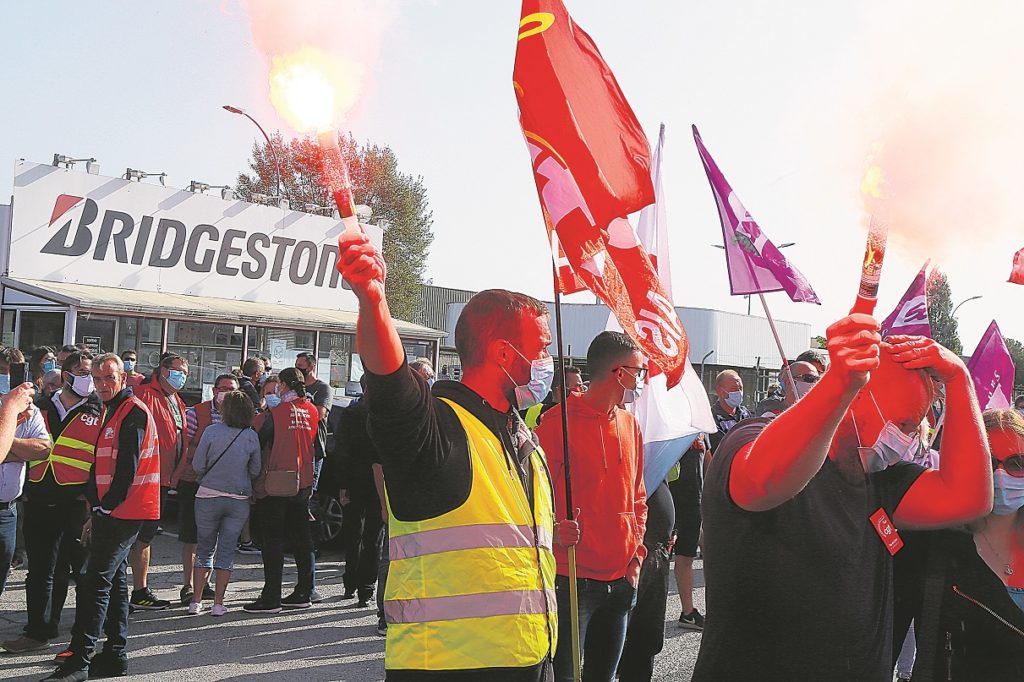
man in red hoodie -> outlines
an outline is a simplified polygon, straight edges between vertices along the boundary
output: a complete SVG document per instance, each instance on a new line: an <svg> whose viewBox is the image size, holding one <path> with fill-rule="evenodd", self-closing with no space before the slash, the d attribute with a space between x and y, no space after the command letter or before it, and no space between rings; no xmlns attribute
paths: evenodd
<svg viewBox="0 0 1024 682"><path fill-rule="evenodd" d="M587 393L568 395L567 407L573 501L582 537L576 547L578 604L585 679L612 682L625 640L628 614L634 602L641 564L647 554L643 542L647 512L643 472L643 439L638 423L621 405L634 401L642 388L646 372L644 358L636 344L626 334L606 331L598 335L588 348L587 363L592 378ZM557 543L554 551L557 562L556 594L558 603L559 643L554 661L556 679L560 682L573 680L567 549ZM545 451L554 487L557 518L566 518L561 404L548 411L536 432Z"/></svg>

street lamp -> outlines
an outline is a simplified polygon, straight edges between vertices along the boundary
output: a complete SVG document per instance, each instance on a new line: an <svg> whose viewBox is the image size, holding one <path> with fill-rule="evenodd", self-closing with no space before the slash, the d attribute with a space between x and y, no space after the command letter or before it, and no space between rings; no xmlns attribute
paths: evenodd
<svg viewBox="0 0 1024 682"><path fill-rule="evenodd" d="M964 300L955 306L950 314L951 318L955 318L955 314L958 309L963 305L968 302L982 298L982 295L975 295Z"/></svg>
<svg viewBox="0 0 1024 682"><path fill-rule="evenodd" d="M242 109L231 105L223 105L222 108L231 113L245 116L257 127L264 137L273 157L277 176L277 183L278 197L283 196L282 185L283 180L282 175L280 162L276 150L269 137L261 125L250 115Z"/></svg>
<svg viewBox="0 0 1024 682"><path fill-rule="evenodd" d="M748 308L747 313L748 317L751 313L751 296L748 294L744 296L747 300ZM789 247L795 245L795 242L789 242L781 244L776 248L781 249ZM720 249L725 250L725 246L720 244L711 244L712 247Z"/></svg>
<svg viewBox="0 0 1024 682"><path fill-rule="evenodd" d="M67 169L71 169L77 162L86 162L86 173L96 175L99 171L99 165L95 158L72 158L65 155L58 154L54 154L52 166L58 166L62 165Z"/></svg>
<svg viewBox="0 0 1024 682"><path fill-rule="evenodd" d="M142 179L149 177L157 177L162 186L166 186L165 180L167 176L167 172L151 173L136 169L132 169L129 167L123 177L124 179L129 181L133 180L141 182Z"/></svg>
<svg viewBox="0 0 1024 682"><path fill-rule="evenodd" d="M194 180L190 182L189 189L190 192L203 194L210 189L221 189L221 198L225 200L230 200L234 198L234 191L229 185L211 185L204 182Z"/></svg>

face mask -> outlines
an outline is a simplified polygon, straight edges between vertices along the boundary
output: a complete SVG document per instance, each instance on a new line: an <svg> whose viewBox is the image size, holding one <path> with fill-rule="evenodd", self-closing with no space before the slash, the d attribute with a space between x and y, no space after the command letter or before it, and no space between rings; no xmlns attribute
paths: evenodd
<svg viewBox="0 0 1024 682"><path fill-rule="evenodd" d="M731 407L736 408L740 407L743 401L743 394L742 390L728 393L725 399L726 404Z"/></svg>
<svg viewBox="0 0 1024 682"><path fill-rule="evenodd" d="M862 447L857 448L866 473L876 473L900 461L913 461L919 453L921 448L920 436L916 433L911 435L905 434L901 431L891 422L887 421L873 446L868 448Z"/></svg>
<svg viewBox="0 0 1024 682"><path fill-rule="evenodd" d="M426 380L428 387L432 387L434 385L435 381L434 377Z"/></svg>
<svg viewBox="0 0 1024 682"><path fill-rule="evenodd" d="M265 397L269 410L278 407L282 401L279 395L273 394L267 394Z"/></svg>
<svg viewBox="0 0 1024 682"><path fill-rule="evenodd" d="M795 399L799 400L806 395L809 390L814 386L814 384L794 379L793 381L794 389Z"/></svg>
<svg viewBox="0 0 1024 682"><path fill-rule="evenodd" d="M624 388L623 401L624 404L628 404L636 402L640 397L643 391L644 383L638 380L634 389L622 387ZM621 387L621 378L619 381Z"/></svg>
<svg viewBox="0 0 1024 682"><path fill-rule="evenodd" d="M73 380L71 384L72 391L77 395L84 398L90 395L94 389L94 383L91 375L87 375L85 376L73 376Z"/></svg>
<svg viewBox="0 0 1024 682"><path fill-rule="evenodd" d="M1014 514L1024 506L1024 478L1016 478L1011 476L1003 469L997 469L993 474L994 491L993 506L993 514L1004 516Z"/></svg>
<svg viewBox="0 0 1024 682"><path fill-rule="evenodd" d="M176 391L180 391L185 386L187 375L184 371L170 369L166 379L167 383Z"/></svg>
<svg viewBox="0 0 1024 682"><path fill-rule="evenodd" d="M9 393L11 389L10 382L10 374L0 374L0 394L5 394Z"/></svg>
<svg viewBox="0 0 1024 682"><path fill-rule="evenodd" d="M44 373L52 371L56 369L56 360L46 360L42 365L43 374Z"/></svg>
<svg viewBox="0 0 1024 682"><path fill-rule="evenodd" d="M123 361L125 371L129 373L133 372L136 366L136 361L132 360Z"/></svg>
<svg viewBox="0 0 1024 682"><path fill-rule="evenodd" d="M219 407L223 404L226 394L225 392L215 393L214 399L215 403Z"/></svg>
<svg viewBox="0 0 1024 682"><path fill-rule="evenodd" d="M510 344L508 345L525 361L529 362L531 370L531 378L527 385L515 385L515 398L518 409L523 410L541 403L550 391L554 375L554 362L552 357L548 356L530 361ZM514 381L507 371L502 368L510 380Z"/></svg>

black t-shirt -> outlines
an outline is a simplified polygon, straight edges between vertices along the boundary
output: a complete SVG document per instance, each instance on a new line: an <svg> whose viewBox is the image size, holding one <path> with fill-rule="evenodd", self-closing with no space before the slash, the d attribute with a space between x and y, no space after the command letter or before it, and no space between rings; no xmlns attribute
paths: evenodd
<svg viewBox="0 0 1024 682"><path fill-rule="evenodd" d="M311 384L305 387L307 398L317 407L324 407L328 414L319 420L317 437L314 443L314 458L318 460L323 459L326 454L326 448L328 425L327 415L331 413L332 391L330 385L323 381L318 379Z"/></svg>
<svg viewBox="0 0 1024 682"><path fill-rule="evenodd" d="M675 523L675 510L672 495L666 482L663 481L647 498L647 506L648 510L644 540L644 544L650 549L661 544L668 545Z"/></svg>
<svg viewBox="0 0 1024 682"><path fill-rule="evenodd" d="M863 485L850 484L830 458L797 496L765 512L748 512L734 503L728 491L729 472L736 452L759 435L770 421L758 418L736 426L721 444L707 472L704 490L704 565L708 614L693 681L772 680L824 679L833 682L871 682L891 679L891 638L893 589L892 560L868 518L881 506L891 518L903 495L924 469L908 462L865 477Z"/></svg>

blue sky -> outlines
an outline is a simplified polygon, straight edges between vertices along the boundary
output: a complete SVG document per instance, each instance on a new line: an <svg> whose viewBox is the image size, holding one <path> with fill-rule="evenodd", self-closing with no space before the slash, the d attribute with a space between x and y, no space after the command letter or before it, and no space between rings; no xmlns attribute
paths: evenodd
<svg viewBox="0 0 1024 682"><path fill-rule="evenodd" d="M668 125L665 171L676 304L745 312L744 299L729 297L723 254L709 245L721 240L717 212L689 132L690 123L698 124L705 142L755 220L776 243L797 242L786 252L814 285L825 305L791 304L781 293L768 296L777 318L811 321L815 334L846 312L853 301L864 238L858 188L872 134L895 130L930 130L923 146L940 149L955 124L992 138L972 145L985 153L936 160L908 153L904 162L917 170L953 164L960 172L917 178L915 200L941 216L926 221L930 231L894 241L883 277L880 318L889 312L927 256L937 256L950 276L956 301L982 293L959 313L965 350L970 351L994 316L1008 336L1024 339L1024 318L1019 312L1024 289L1005 283L1013 251L1024 246L1024 236L1000 177L1009 185L1024 146L1003 122L1022 119L1019 95L1006 95L993 75L1022 65L1020 41L995 41L1020 13L1011 3L994 3L984 18L966 14L953 3L824 3L698 2L566 0L575 19L596 41L652 140L661 121ZM98 157L104 175L120 175L126 167L169 172L169 185L187 187L189 180L229 184L245 166L256 131L246 120L220 110L226 102L245 108L267 128L293 134L266 97L267 61L256 45L246 10L237 1L166 3L23 2L6 5L0 47L5 105L0 111L0 197L9 195L15 158L48 162L54 153ZM526 150L518 126L511 77L520 7L514 0L397 0L373 4L387 9L372 37L339 24L336 41L351 47L365 39L368 76L358 105L341 125L358 138L392 146L405 172L423 176L434 213L435 240L426 273L436 284L467 288L506 287L550 298L550 267ZM985 100L988 93L998 107L953 112L944 102ZM969 68L943 61L944 44ZM944 205L951 193L965 196L963 206ZM976 226L962 221L982 201ZM972 203L974 176L987 178ZM966 47L999 42L1002 52ZM280 3L300 13L308 2Z"/></svg>

